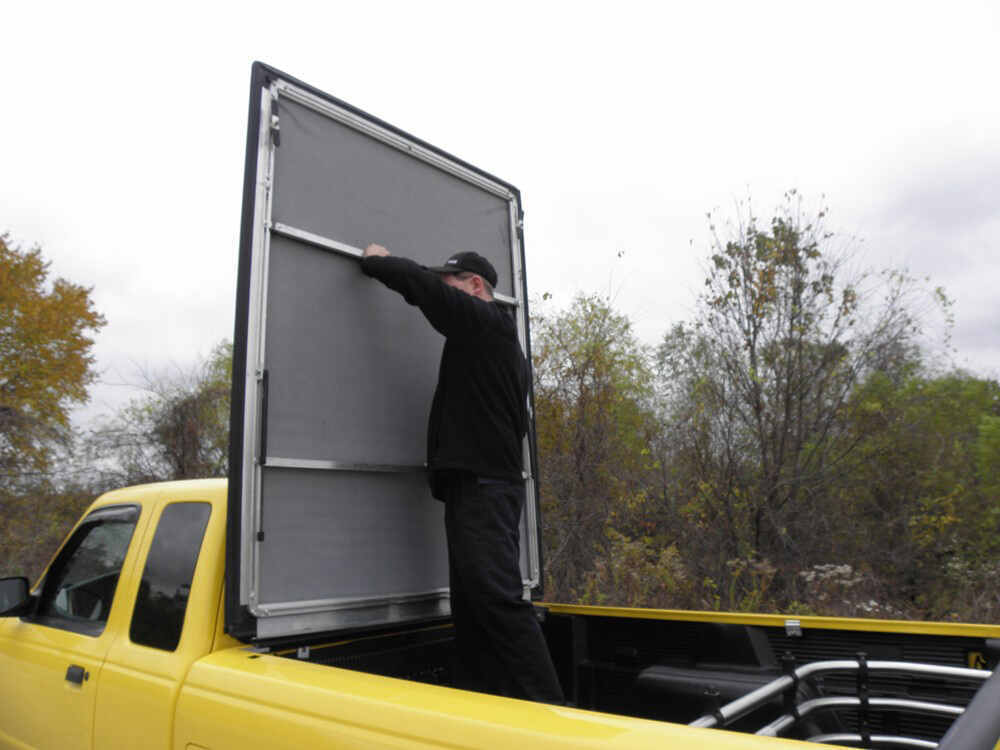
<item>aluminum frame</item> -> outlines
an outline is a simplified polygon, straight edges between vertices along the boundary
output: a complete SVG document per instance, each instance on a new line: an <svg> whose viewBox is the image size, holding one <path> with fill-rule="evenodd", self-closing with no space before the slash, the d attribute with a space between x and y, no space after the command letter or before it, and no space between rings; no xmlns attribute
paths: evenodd
<svg viewBox="0 0 1000 750"><path fill-rule="evenodd" d="M397 622L408 619L447 616L450 612L447 589L437 589L418 594L385 595L363 598L351 598L259 605L261 614L258 623L258 636L265 639L321 630L337 630L367 625L375 612L379 613L381 622Z"/></svg>
<svg viewBox="0 0 1000 750"><path fill-rule="evenodd" d="M260 106L261 114L258 138L250 280L245 385L242 482L241 489L240 582L239 601L253 612L259 575L257 532L261 527L261 465L263 457L260 452L263 429L261 414L263 410L267 283L270 248L270 226L274 165L274 145L272 135L272 103L275 99L274 85L262 89Z"/></svg>
<svg viewBox="0 0 1000 750"><path fill-rule="evenodd" d="M300 459L266 456L266 466L276 468L300 469L378 473L421 473L426 471L426 467L422 465L406 465L376 464L327 460Z"/></svg>
<svg viewBox="0 0 1000 750"><path fill-rule="evenodd" d="M305 243L315 247L358 259L363 258L364 250L342 242L279 222L275 222L270 228L271 233ZM497 302L517 308L520 304L518 298L494 292L494 298ZM515 278L515 286L518 279Z"/></svg>
<svg viewBox="0 0 1000 750"><path fill-rule="evenodd" d="M501 198L508 202L510 221L512 286L515 296L495 294L496 301L514 308L519 340L526 354L528 345L526 313L518 196L508 187L279 77L261 89L255 182L245 383L240 503L241 521L239 602L256 618L256 638L267 638L296 633L358 626L364 618L358 613L381 609L388 613L389 620L448 615L447 589L366 599L332 599L296 602L260 602L261 561L258 532L262 529L263 467L370 472L425 472L424 466L399 466L327 460L321 461L267 455L263 445L266 416L264 409L268 283L272 234L293 239L316 248L355 258L364 256L359 248L273 220L273 192L276 151L275 135L281 126L274 114L274 104L284 97L380 141ZM523 444L526 492L530 502L524 507L528 576L523 582L526 599L541 580L538 520L536 494L530 439L526 437Z"/></svg>
<svg viewBox="0 0 1000 750"><path fill-rule="evenodd" d="M530 601L532 588L540 584L541 578L540 542L538 524L538 513L528 513L526 502L524 516L526 521L529 579L523 582L524 588L524 599ZM509 208L511 247L513 261L512 274L512 286L516 293L526 287L522 261L523 251L521 240L522 221L516 199L508 202ZM533 458L529 436L526 435L522 443L522 462L525 467L526 498L537 498L534 473ZM526 357L531 354L527 351L527 316L525 306L518 301L516 316L518 327L518 336ZM529 413L529 423L534 424L531 399L529 397L527 406Z"/></svg>

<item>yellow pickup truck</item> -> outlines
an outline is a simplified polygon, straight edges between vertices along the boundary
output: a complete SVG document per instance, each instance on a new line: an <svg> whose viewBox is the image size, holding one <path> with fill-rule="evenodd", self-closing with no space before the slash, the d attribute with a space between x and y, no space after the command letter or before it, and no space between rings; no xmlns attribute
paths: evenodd
<svg viewBox="0 0 1000 750"><path fill-rule="evenodd" d="M778 736L874 747L931 747L948 731L941 748L994 748L1000 735L1000 682L985 667L995 664L999 627L644 610L548 605L543 626L571 706L549 706L449 688L451 629L446 617L331 636L319 634L244 644L225 633L226 480L203 480L147 485L110 492L98 499L77 523L30 596L24 578L0 582L0 748L80 749L426 748L776 748L800 743Z"/></svg>

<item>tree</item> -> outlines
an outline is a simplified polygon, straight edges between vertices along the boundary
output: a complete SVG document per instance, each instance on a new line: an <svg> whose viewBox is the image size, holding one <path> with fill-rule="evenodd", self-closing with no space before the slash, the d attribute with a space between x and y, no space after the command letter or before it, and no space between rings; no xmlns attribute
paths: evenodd
<svg viewBox="0 0 1000 750"><path fill-rule="evenodd" d="M585 574L609 546L608 528L613 525L626 528L643 496L649 417L650 376L647 351L637 342L627 318L615 312L607 300L596 297L579 296L568 310L552 316L536 316L533 321L533 349L540 484L545 531L547 586L548 595L575 599L582 591Z"/></svg>
<svg viewBox="0 0 1000 750"><path fill-rule="evenodd" d="M852 428L860 443L844 479L831 493L831 502L853 519L852 533L840 536L835 543L842 558L866 559L891 590L895 608L940 620L958 617L965 621L994 621L1000 610L995 581L1000 571L1000 493L997 470L1000 465L1000 384L959 371L933 375L918 373L896 384L878 372L855 391Z"/></svg>
<svg viewBox="0 0 1000 750"><path fill-rule="evenodd" d="M683 497L680 507L693 527L710 538L718 557L702 572L719 580L768 562L779 563L807 559L815 541L830 531L822 526L831 518L814 512L829 485L839 476L860 438L849 430L853 390L877 371L898 382L919 362L919 319L912 307L915 282L903 273L852 273L848 255L833 248L833 235L824 229L824 210L811 220L804 218L799 197L793 191L765 227L749 209L723 240L713 223L710 263L695 325L674 327L658 351L659 381L673 440L672 462L684 479L670 486Z"/></svg>
<svg viewBox="0 0 1000 750"><path fill-rule="evenodd" d="M147 394L129 404L91 436L89 450L93 463L101 468L101 484L108 486L176 479L224 476L228 473L228 439L232 361L232 343L224 340L216 346L206 360L191 370L173 375L146 375L143 387Z"/></svg>
<svg viewBox="0 0 1000 750"><path fill-rule="evenodd" d="M14 482L49 470L53 446L70 439L69 413L72 407L88 400L87 388L96 378L92 335L105 325L105 320L94 308L90 289L59 277L48 284L49 266L38 247L26 251L10 244L9 235L0 235L0 472L7 481Z"/></svg>

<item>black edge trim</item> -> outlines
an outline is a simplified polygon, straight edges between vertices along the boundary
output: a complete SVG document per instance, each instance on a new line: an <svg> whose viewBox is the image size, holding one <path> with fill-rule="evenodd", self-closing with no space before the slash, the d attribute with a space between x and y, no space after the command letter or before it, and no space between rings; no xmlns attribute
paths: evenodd
<svg viewBox="0 0 1000 750"><path fill-rule="evenodd" d="M251 640L256 634L256 619L239 601L239 588L243 450L246 367L250 295L250 285L257 162L257 147L260 124L260 98L262 90L269 84L269 69L259 61L252 64L248 110L237 284L233 345L227 514L225 605L225 629L228 634L240 640Z"/></svg>

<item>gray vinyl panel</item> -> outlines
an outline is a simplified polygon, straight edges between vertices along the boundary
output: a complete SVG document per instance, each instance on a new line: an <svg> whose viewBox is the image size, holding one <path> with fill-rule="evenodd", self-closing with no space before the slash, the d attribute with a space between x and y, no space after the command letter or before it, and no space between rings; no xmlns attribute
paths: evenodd
<svg viewBox="0 0 1000 750"><path fill-rule="evenodd" d="M358 261L280 237L272 237L267 318L266 366L269 374L267 452L274 457L376 464L423 465L426 459L426 428L444 338L428 324L421 313L385 286L361 273Z"/></svg>
<svg viewBox="0 0 1000 750"><path fill-rule="evenodd" d="M425 593L448 586L448 570L443 518L443 504L430 498L423 474L370 474L265 468L262 526L266 536L260 546L261 563L260 596L261 604L343 598Z"/></svg>
<svg viewBox="0 0 1000 750"><path fill-rule="evenodd" d="M273 220L360 248L374 242L427 265L438 265L454 252L471 249L487 257L499 271L498 292L513 296L509 203L504 199L300 104L283 99L280 103L281 144L276 154Z"/></svg>

